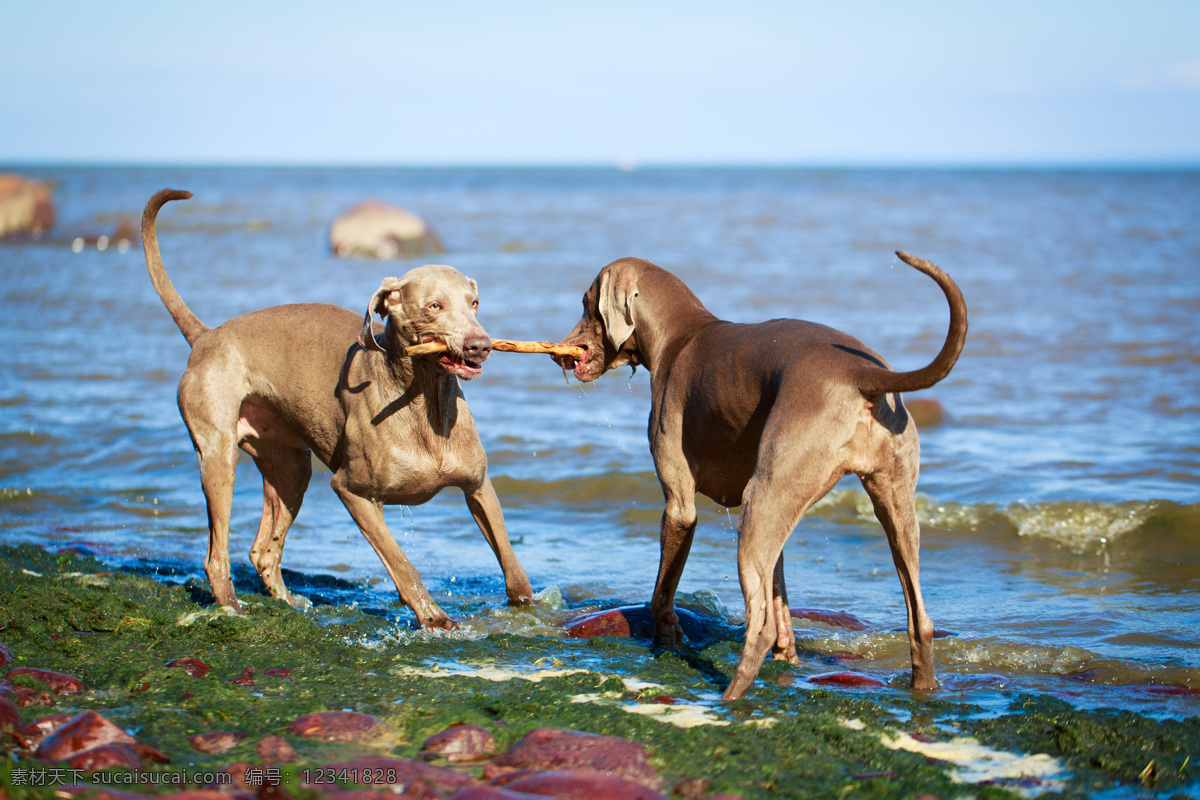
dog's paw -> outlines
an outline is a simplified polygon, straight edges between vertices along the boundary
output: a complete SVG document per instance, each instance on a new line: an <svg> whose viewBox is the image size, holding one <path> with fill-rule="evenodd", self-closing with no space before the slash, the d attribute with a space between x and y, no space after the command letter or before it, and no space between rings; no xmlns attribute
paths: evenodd
<svg viewBox="0 0 1200 800"><path fill-rule="evenodd" d="M307 598L294 592L289 592L287 600L288 604L294 608L301 611L310 611L313 607L313 603Z"/></svg>
<svg viewBox="0 0 1200 800"><path fill-rule="evenodd" d="M677 616L673 609L663 614L661 618L655 620L654 645L673 650L677 650L682 648L684 644L684 635Z"/></svg>
<svg viewBox="0 0 1200 800"><path fill-rule="evenodd" d="M444 614L439 616L422 622L422 626L428 630L439 630L452 631L460 628L461 624Z"/></svg>

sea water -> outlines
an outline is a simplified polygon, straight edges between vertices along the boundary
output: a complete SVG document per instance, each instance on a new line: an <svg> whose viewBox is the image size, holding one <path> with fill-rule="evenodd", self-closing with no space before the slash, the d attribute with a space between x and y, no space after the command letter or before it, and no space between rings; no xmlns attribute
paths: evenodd
<svg viewBox="0 0 1200 800"><path fill-rule="evenodd" d="M161 187L189 189L195 199L171 204L160 214L159 235L165 266L185 301L208 324L280 302L327 302L361 312L382 279L427 262L450 263L479 282L484 329L495 338L558 340L578 321L582 294L603 265L625 255L645 258L677 274L718 317L744 323L788 316L822 322L854 334L904 371L928 364L945 338L949 312L937 286L892 255L898 249L932 260L955 277L968 303L971 330L955 371L935 388L909 396L939 401L947 419L921 430L922 585L929 614L949 636L936 642L939 676L951 691L993 689L1050 692L1084 706L1114 705L1167 715L1199 713L1200 673L1200 171L1078 170L553 169L137 168L23 167L22 173L52 183L59 222L48 238L0 244L0 541L89 548L116 565L202 585L208 525L192 448L174 396L190 350L151 287L140 246L97 248L94 239L139 216L146 200ZM495 353L466 391L515 548L536 589L568 609L649 600L656 574L662 497L646 445L649 376L624 368L582 387L545 356ZM802 652L886 677L907 670L904 603L883 533L854 478L843 481L801 521L784 550L791 605L851 612L871 624L861 633L797 620ZM442 606L476 630L511 630L499 568L454 489L423 506L388 508L390 529ZM319 463L283 559L291 585L320 602L349 602L409 621L376 556L328 486L330 474ZM420 213L438 232L448 252L399 261L344 260L329 253L327 227L342 210L371 197ZM682 600L738 623L743 610L736 569L736 514L700 497L698 531L681 585ZM261 480L245 457L237 474L231 549L241 592L258 590L246 557L261 514Z"/></svg>

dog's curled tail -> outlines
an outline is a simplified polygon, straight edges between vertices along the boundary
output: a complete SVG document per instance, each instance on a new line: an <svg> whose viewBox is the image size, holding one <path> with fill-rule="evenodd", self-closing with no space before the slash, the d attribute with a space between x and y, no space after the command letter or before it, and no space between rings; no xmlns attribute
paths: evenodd
<svg viewBox="0 0 1200 800"><path fill-rule="evenodd" d="M966 305L960 290L948 274L932 263L897 250L896 255L911 266L934 279L943 291L948 301L950 310L950 321L948 334L941 350L931 363L921 369L905 372L897 372L875 367L863 367L856 382L861 392L868 397L875 397L888 393L903 393L929 388L947 376L957 361L964 345L968 326Z"/></svg>
<svg viewBox="0 0 1200 800"><path fill-rule="evenodd" d="M156 235L156 218L161 207L169 201L180 199L188 199L193 196L191 192L181 190L163 189L155 194L147 203L142 217L141 232L148 271L157 293L189 344L194 345L197 339L210 329L190 309L183 301L167 275L162 262Z"/></svg>

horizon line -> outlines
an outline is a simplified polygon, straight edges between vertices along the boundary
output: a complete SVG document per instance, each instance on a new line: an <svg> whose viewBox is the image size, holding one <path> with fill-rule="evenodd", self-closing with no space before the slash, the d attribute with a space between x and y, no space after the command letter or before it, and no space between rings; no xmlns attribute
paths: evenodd
<svg viewBox="0 0 1200 800"><path fill-rule="evenodd" d="M988 160L980 159L945 160L898 159L794 160L726 160L722 161L662 160L636 161L631 159L551 161L459 160L453 161L348 161L326 160L180 159L146 160L54 158L10 159L0 156L0 171L11 168L214 169L361 169L447 170L456 169L599 170L623 172L688 169L693 170L885 170L976 170L980 171L1107 170L1200 170L1200 155L1169 158L1035 159Z"/></svg>

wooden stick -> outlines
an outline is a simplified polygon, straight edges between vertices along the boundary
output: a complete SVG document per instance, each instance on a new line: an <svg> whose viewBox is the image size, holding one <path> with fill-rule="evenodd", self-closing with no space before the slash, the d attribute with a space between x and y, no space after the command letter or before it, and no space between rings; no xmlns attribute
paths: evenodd
<svg viewBox="0 0 1200 800"><path fill-rule="evenodd" d="M408 346L404 348L405 354L411 356L429 354L443 352L449 348L442 342L431 341L415 345Z"/></svg>
<svg viewBox="0 0 1200 800"><path fill-rule="evenodd" d="M585 349L578 346L557 344L543 341L538 342L497 339L492 339L493 350L507 352L530 353L538 353L582 358ZM406 347L405 354L411 356L443 352L447 349L446 344L439 342L427 342Z"/></svg>
<svg viewBox="0 0 1200 800"><path fill-rule="evenodd" d="M582 358L586 351L585 348L579 346L559 344L543 341L536 342L495 339L493 343L493 349L499 351L525 353L540 353L573 357L577 359Z"/></svg>

